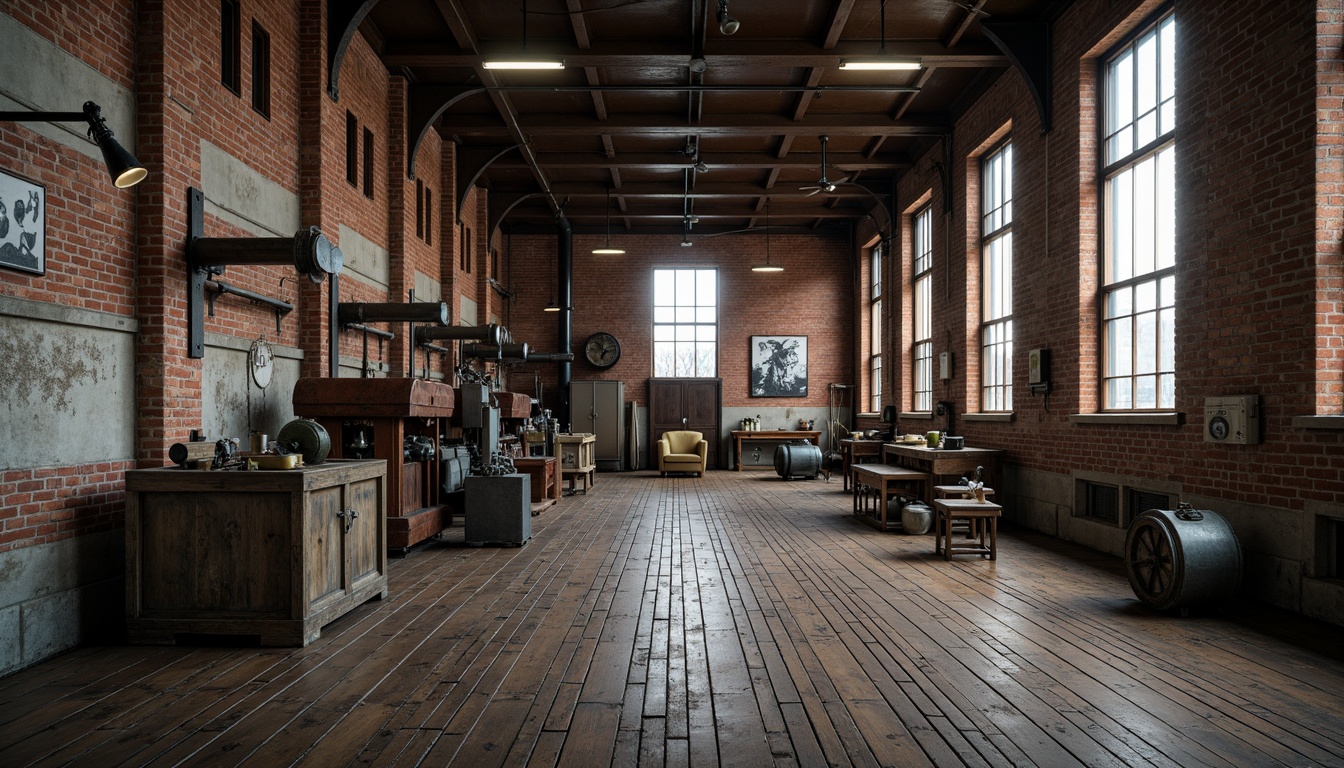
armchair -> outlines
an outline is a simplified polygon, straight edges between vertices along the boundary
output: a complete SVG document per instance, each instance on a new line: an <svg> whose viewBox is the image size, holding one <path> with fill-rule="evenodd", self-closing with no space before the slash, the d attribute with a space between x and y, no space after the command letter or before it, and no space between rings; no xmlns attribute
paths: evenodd
<svg viewBox="0 0 1344 768"><path fill-rule="evenodd" d="M674 430L663 433L658 442L658 467L661 476L666 477L668 472L681 472L694 473L701 478L706 468L708 445L701 432L685 430Z"/></svg>

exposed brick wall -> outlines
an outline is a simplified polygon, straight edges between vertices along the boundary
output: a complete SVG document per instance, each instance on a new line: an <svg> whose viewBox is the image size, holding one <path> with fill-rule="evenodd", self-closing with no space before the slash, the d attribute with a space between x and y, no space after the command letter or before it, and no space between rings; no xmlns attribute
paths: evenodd
<svg viewBox="0 0 1344 768"><path fill-rule="evenodd" d="M1318 143L1314 124L1337 117L1341 88L1338 8L1318 15L1308 3L1176 4L1179 43L1177 409L1186 415L1182 426L1076 425L1068 416L1096 411L1100 337L1097 317L1100 200L1096 160L1097 60L1159 6L1155 3L1079 1L1054 25L1054 130L1042 137L1036 109L1019 75L1008 71L956 122L953 135L950 233L936 168L943 160L942 146L934 147L898 185L898 210L927 192L934 203L935 352L949 347L958 359L951 388L935 380L935 398L955 401L957 414L978 410L976 175L975 151L1001 126L1011 122L1015 161L1014 219L1015 319L1014 423L957 422L969 443L1007 448L1014 464L1064 474L1079 469L1182 484L1185 493L1300 509L1309 500L1340 503L1344 469L1329 458L1339 447L1338 433L1292 428L1292 416L1338 412L1338 396L1322 406L1317 401L1338 391L1340 343L1329 332L1340 320L1340 155L1336 126L1330 125ZM1259 446L1219 446L1203 442L1203 404L1206 396L1260 394L1264 440ZM898 326L888 334L903 369L894 381L903 408L909 408L908 246L902 242L904 282ZM1025 353L1038 346L1053 351L1053 380L1048 406L1026 388Z"/></svg>
<svg viewBox="0 0 1344 768"><path fill-rule="evenodd" d="M772 407L826 406L828 383L855 383L852 323L854 302L850 240L790 235L771 235L771 260L785 266L782 274L751 273L750 265L763 260L764 239L753 234L696 240L695 247L682 248L678 237L612 235L612 245L626 249L626 256L595 256L589 252L603 242L605 235L574 235L574 250L573 379L619 379L626 382L625 399L648 405L647 380L652 372L652 269L666 267L718 267L720 284L718 372L723 381L723 406L765 405ZM556 320L542 309L555 294L556 237L531 235L510 237L501 260L508 263L517 300L512 304L510 328L516 338L546 351L555 351ZM756 399L749 396L749 344L752 335L807 335L809 384L808 397ZM621 343L622 357L614 367L599 372L582 359L582 344L593 332L612 331ZM516 391L530 392L534 373L539 373L548 394L556 385L554 364L521 366L509 378Z"/></svg>

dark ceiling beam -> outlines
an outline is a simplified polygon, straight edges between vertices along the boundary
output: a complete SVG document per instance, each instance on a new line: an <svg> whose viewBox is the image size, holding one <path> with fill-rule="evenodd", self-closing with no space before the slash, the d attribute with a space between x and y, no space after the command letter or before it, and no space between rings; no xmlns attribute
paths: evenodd
<svg viewBox="0 0 1344 768"><path fill-rule="evenodd" d="M626 200L680 199L687 194L692 198L715 199L754 198L766 195L798 195L793 187L785 187L779 190L770 190L761 185L746 183L731 183L709 184L702 182L686 193L681 182L627 183L619 191L619 195ZM550 189L559 198L604 198L608 186L597 182L575 182L571 183L555 182ZM867 198L870 193L841 184L833 193L827 193L826 198ZM499 193L508 193L508 189L498 189Z"/></svg>
<svg viewBox="0 0 1344 768"><path fill-rule="evenodd" d="M1050 24L1046 22L985 22L980 25L984 34L1006 53L1026 83L1036 103L1041 124L1041 134L1049 133L1052 128L1052 73L1050 52L1051 38Z"/></svg>
<svg viewBox="0 0 1344 768"><path fill-rule="evenodd" d="M463 224L462 212L467 196L464 192L474 186L488 167L502 156L518 148L516 145L503 148L459 148L455 163L455 184L459 194L456 201L455 218L457 224Z"/></svg>
<svg viewBox="0 0 1344 768"><path fill-rule="evenodd" d="M466 13L457 0L435 0L435 5L452 33L458 48L472 52L475 63L471 66L479 83L487 89L497 87L499 83L493 71L485 69L479 56L478 38L468 22ZM560 204L548 193L549 181L536 163L526 135L522 131L518 123L518 114L506 94L491 90L489 94L508 135L528 163L531 172L540 189L545 195L553 213L560 213ZM456 190L459 201L466 196L468 189L463 188Z"/></svg>
<svg viewBox="0 0 1344 768"><path fill-rule="evenodd" d="M863 214L867 209L830 209L811 207L795 210L784 207L781 202L786 196L771 196L771 220L811 221L821 219L853 219ZM696 210L694 215L702 221L720 221L757 218L761 214L752 206L731 206L717 205L711 210ZM680 210L673 212L663 207L646 211L633 210L628 216L641 222L658 222L683 221L684 217ZM601 205L590 207L578 207L571 205L566 207L564 215L572 221L589 220L598 225L605 220L605 208ZM515 208L509 216L510 220L541 220L551 215L546 210L531 206Z"/></svg>
<svg viewBox="0 0 1344 768"><path fill-rule="evenodd" d="M884 115L861 114L830 114L811 116L799 121L774 115L742 114L715 117L695 127L695 133L701 136L758 136L763 133L785 136L814 136L824 133L834 136L942 136L950 130L948 123L940 117L920 117L894 121ZM514 126L501 126L497 119L475 115L447 116L444 128L461 137L499 139L509 136L515 128L528 136L594 136L605 132L612 135L631 134L644 136L684 137L688 129L682 119L663 115L637 114L620 115L605 121L597 121L589 117L564 113L531 113L520 118Z"/></svg>
<svg viewBox="0 0 1344 768"><path fill-rule="evenodd" d="M841 58L871 56L874 52L873 42L847 41L829 49L799 41L778 40L772 41L734 39L731 43L712 42L704 55L709 72L722 68L769 68L838 67ZM683 44L664 41L612 41L584 50L576 46L565 49L548 48L548 54L562 57L569 68L588 67L647 70L689 67L691 59ZM887 55L919 58L925 67L950 68L1008 67L1011 63L1002 51L992 46L971 43L952 50L935 41L896 41L888 43ZM390 43L381 58L388 67L474 68L480 64L482 55L465 49L425 43L403 44ZM724 45L724 50L715 52L714 45Z"/></svg>
<svg viewBox="0 0 1344 768"><path fill-rule="evenodd" d="M664 153L622 153L606 155L546 152L535 153L536 161L544 168L599 168L604 169L637 168L661 171L679 171L692 164L681 151ZM784 157L777 157L775 153L702 153L701 158L712 170L741 168L778 169L819 168L820 153L794 153ZM828 152L827 161L832 167L848 172L870 169L877 170L906 170L913 166L909 158L871 157L865 153L842 153ZM495 163L493 167L515 169L523 166L522 161L504 158Z"/></svg>

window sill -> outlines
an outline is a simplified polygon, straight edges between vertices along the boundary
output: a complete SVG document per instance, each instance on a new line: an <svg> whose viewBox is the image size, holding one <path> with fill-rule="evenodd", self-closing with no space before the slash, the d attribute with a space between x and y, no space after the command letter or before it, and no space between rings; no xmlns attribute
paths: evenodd
<svg viewBox="0 0 1344 768"><path fill-rule="evenodd" d="M986 412L984 413L967 413L962 415L962 419L967 422L1012 423L1015 419L1015 412Z"/></svg>
<svg viewBox="0 0 1344 768"><path fill-rule="evenodd" d="M1344 431L1344 415L1312 415L1308 416L1292 416L1292 427L1301 429L1318 430Z"/></svg>
<svg viewBox="0 0 1344 768"><path fill-rule="evenodd" d="M1110 413L1070 414L1069 421L1073 424L1098 425L1153 426L1180 426L1184 420L1184 414L1179 412L1144 412L1142 413Z"/></svg>
<svg viewBox="0 0 1344 768"><path fill-rule="evenodd" d="M902 412L898 414L898 419L925 420L933 420L934 414L930 411L928 412Z"/></svg>

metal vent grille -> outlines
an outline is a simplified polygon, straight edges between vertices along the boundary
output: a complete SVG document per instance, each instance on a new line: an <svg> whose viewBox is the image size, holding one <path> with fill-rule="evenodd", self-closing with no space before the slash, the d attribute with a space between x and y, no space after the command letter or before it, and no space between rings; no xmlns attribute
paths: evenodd
<svg viewBox="0 0 1344 768"><path fill-rule="evenodd" d="M1143 512L1152 509L1173 509L1169 495L1137 490L1131 490L1130 495L1130 502L1128 511L1129 519L1132 519Z"/></svg>
<svg viewBox="0 0 1344 768"><path fill-rule="evenodd" d="M1112 486L1087 483L1087 503L1085 516L1118 524L1119 520L1119 488Z"/></svg>

